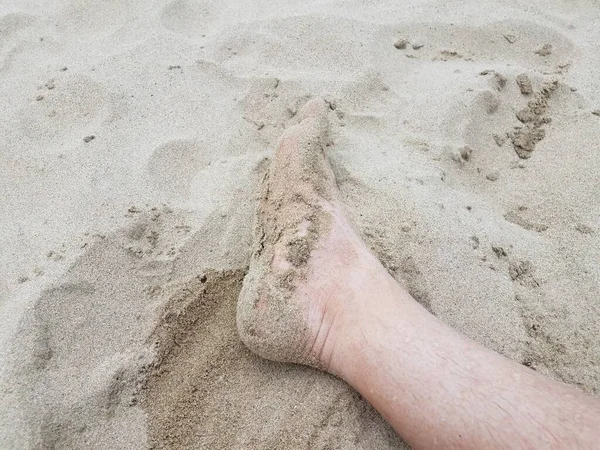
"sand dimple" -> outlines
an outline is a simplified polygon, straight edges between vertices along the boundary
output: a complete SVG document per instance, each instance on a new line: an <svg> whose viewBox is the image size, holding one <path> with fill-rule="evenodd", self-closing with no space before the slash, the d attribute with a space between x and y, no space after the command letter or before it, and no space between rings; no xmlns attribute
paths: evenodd
<svg viewBox="0 0 600 450"><path fill-rule="evenodd" d="M147 169L149 180L154 187L165 194L167 198L185 198L188 194L193 179L203 167L211 164L210 150L205 148L201 143L194 140L173 140L157 147L149 160Z"/></svg>
<svg viewBox="0 0 600 450"><path fill-rule="evenodd" d="M10 14L0 15L0 36L3 38L0 42L0 49L2 49L7 40L22 30L33 25L36 21L36 17L29 14L21 13L8 13Z"/></svg>
<svg viewBox="0 0 600 450"><path fill-rule="evenodd" d="M95 245L73 265L62 283L42 293L31 312L22 321L21 330L14 343L20 357L20 363L15 366L20 380L12 395L20 399L20 407L26 415L23 423L32 443L41 448L80 448L89 437L89 431L102 427L109 438L118 435L117 445L132 445L144 438L144 430L140 427L141 411L133 406L136 402L138 383L143 367L151 361L151 353L145 351L140 338L145 333L136 325L136 319L144 315L146 307L145 298L139 294L144 290L146 280L137 274L138 259L112 239ZM87 405L82 412L81 404Z"/></svg>
<svg viewBox="0 0 600 450"><path fill-rule="evenodd" d="M161 12L161 18L163 26L172 31L193 37L203 37L207 32L207 26L211 21L215 19L216 5L208 1L188 0L174 0L166 5Z"/></svg>
<svg viewBox="0 0 600 450"><path fill-rule="evenodd" d="M521 210L508 211L504 216L506 220L520 226L526 230L540 232L546 231L548 229L548 225L542 223L538 223L530 220L526 217L526 213Z"/></svg>
<svg viewBox="0 0 600 450"><path fill-rule="evenodd" d="M59 31L65 33L73 33L79 36L92 35L102 35L112 33L127 21L127 3L119 0L109 0L100 4L92 0L71 0L62 8L58 15L59 19L57 25Z"/></svg>
<svg viewBox="0 0 600 450"><path fill-rule="evenodd" d="M497 96L491 91L484 91L478 95L478 101L482 104L483 108L488 114L492 114L497 111L501 103Z"/></svg>
<svg viewBox="0 0 600 450"><path fill-rule="evenodd" d="M34 87L30 94L31 98L40 98L44 101L29 101L9 116L3 126L7 128L8 139L19 139L23 144L18 153L38 151L48 153L70 141L80 143L82 139L110 114L112 107L109 95L103 85L95 81L90 76L79 74L69 74L56 79L47 77L40 80L36 90Z"/></svg>

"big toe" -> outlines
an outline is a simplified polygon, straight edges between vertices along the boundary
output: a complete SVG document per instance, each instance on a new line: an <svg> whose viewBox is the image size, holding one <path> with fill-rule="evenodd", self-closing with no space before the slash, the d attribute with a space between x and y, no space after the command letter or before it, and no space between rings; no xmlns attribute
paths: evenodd
<svg viewBox="0 0 600 450"><path fill-rule="evenodd" d="M315 97L305 103L305 105L301 108L300 113L300 119L303 120L310 117L315 117L326 116L328 107L325 101L322 97Z"/></svg>
<svg viewBox="0 0 600 450"><path fill-rule="evenodd" d="M324 100L318 97L307 102L300 111L301 122L291 127L284 132L277 147L274 163L271 168L272 181L275 189L282 189L290 193L290 187L310 187L321 196L329 199L335 194L335 180L325 154L325 149L329 139L329 130L328 107Z"/></svg>

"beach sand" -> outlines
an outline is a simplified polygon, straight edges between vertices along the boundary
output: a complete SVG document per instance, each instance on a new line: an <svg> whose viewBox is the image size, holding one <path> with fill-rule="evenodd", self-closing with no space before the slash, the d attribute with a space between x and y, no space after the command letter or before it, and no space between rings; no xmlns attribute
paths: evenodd
<svg viewBox="0 0 600 450"><path fill-rule="evenodd" d="M0 449L400 449L406 444L358 394L338 379L313 369L260 360L243 347L235 330L235 307L250 257L253 222L262 179L279 136L309 98L321 94L331 107L332 141L328 154L344 201L361 234L386 267L433 314L475 340L531 368L596 395L600 394L600 83L600 8L596 1L523 1L519 0L370 2L354 0L313 2L162 0L73 0L61 2L18 0L0 3L0 236Z"/></svg>

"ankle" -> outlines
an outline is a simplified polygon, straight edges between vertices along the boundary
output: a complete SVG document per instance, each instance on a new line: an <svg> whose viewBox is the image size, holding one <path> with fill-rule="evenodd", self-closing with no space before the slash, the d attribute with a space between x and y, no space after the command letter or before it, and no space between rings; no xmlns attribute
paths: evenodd
<svg viewBox="0 0 600 450"><path fill-rule="evenodd" d="M315 361L314 365L321 370L336 375L339 368L338 363L338 337L339 333L338 324L334 318L325 316L320 322L313 342L310 349L311 359Z"/></svg>
<svg viewBox="0 0 600 450"><path fill-rule="evenodd" d="M361 299L350 298L342 316L334 325L325 344L328 368L326 370L353 385L368 371L373 358L373 354L386 350L391 334L396 339L400 334L401 340L410 339L421 332L416 328L434 318L411 297L409 293L381 267L381 271L373 276L367 285L353 291L363 296Z"/></svg>

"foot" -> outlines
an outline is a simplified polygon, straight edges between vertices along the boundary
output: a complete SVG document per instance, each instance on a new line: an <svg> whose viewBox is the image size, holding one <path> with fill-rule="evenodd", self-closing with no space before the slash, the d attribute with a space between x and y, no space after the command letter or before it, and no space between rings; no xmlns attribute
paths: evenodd
<svg viewBox="0 0 600 450"><path fill-rule="evenodd" d="M244 281L237 308L237 326L242 340L250 350L267 359L305 364L338 374L337 357L355 321L368 299L364 297L365 293L373 293L393 281L353 229L343 210L333 173L323 152L329 137L328 107L322 99L318 98L308 102L301 111L301 122L285 131L279 142L274 159L264 181L263 191L258 210L253 253L248 274Z"/></svg>

